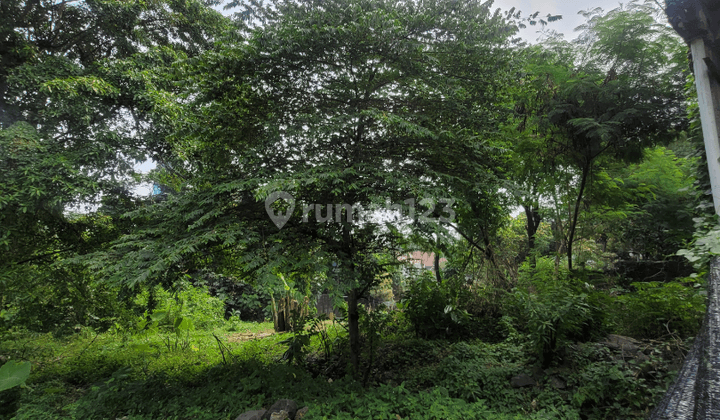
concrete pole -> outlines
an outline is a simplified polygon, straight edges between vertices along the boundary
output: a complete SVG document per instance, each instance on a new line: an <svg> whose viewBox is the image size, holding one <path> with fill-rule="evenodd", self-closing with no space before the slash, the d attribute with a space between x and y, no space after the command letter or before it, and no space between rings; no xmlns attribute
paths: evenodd
<svg viewBox="0 0 720 420"><path fill-rule="evenodd" d="M716 65L720 65L720 63L707 46L703 38L697 38L691 42L691 47L702 128L706 152L714 206L716 214L720 214L720 83L712 77L708 66L704 60L708 56Z"/></svg>

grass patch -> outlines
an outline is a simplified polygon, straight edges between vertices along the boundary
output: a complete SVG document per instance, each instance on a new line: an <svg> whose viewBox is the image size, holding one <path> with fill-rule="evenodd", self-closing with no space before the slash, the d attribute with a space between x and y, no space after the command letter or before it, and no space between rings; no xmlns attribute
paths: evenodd
<svg viewBox="0 0 720 420"><path fill-rule="evenodd" d="M280 343L291 335L271 333L271 324L236 323L208 331L195 330L180 336L166 331L95 333L89 330L63 340L47 335L13 333L4 335L0 348L1 357L30 360L34 368L27 389L16 388L0 393L0 419L121 419L125 420L164 419L233 419L245 411L268 406L280 398L290 398L312 408L305 419L459 419L643 419L671 380L670 356L657 349L641 360L623 360L595 343L571 345L562 363L540 372L531 351L532 339L516 333L503 342L425 340L396 336L381 343L372 366L367 366L369 380L364 383L345 376L344 329L336 324L323 323L324 335L313 335L304 367L279 362L287 347ZM510 378L521 373L533 374L538 384L525 388L512 388ZM187 345L175 346L175 339L187 340ZM565 385L559 390L554 384L560 381Z"/></svg>

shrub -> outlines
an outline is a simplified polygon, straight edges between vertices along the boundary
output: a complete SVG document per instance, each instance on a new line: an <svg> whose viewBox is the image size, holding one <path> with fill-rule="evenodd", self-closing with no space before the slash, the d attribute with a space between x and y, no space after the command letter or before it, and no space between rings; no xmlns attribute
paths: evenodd
<svg viewBox="0 0 720 420"><path fill-rule="evenodd" d="M652 282L648 283L631 283L636 291L619 296L616 300L616 316L618 320L619 332L638 338L657 338L671 333L676 334L684 338L695 335L700 327L705 310L705 293L697 283L692 287L688 287L678 282L664 283Z"/></svg>
<svg viewBox="0 0 720 420"><path fill-rule="evenodd" d="M457 275L444 278L439 284L430 271L425 271L416 278L411 280L401 305L418 338L435 339L457 339L480 338L487 341L501 341L506 336L499 324L501 316L501 307L498 301L493 299L497 290L492 288L480 289L472 289L462 277Z"/></svg>
<svg viewBox="0 0 720 420"><path fill-rule="evenodd" d="M462 295L470 292L456 284L451 278L438 283L429 271L423 271L411 284L401 305L413 327L417 337L421 337L426 339L451 337L460 335L469 321L470 315L462 306L463 300Z"/></svg>
<svg viewBox="0 0 720 420"><path fill-rule="evenodd" d="M520 392L509 387L509 378L513 375L519 373L520 365L519 361L520 355L511 353L501 354L488 345L472 345L464 342L460 342L452 346L450 355L444 358L440 364L437 374L438 383L447 388L452 396L470 401L486 400L495 408L516 406L520 401Z"/></svg>
<svg viewBox="0 0 720 420"><path fill-rule="evenodd" d="M580 410L584 418L646 418L648 408L659 400L666 390L672 377L670 364L674 361L663 357L662 352L663 345L640 358L627 361L613 356L611 351L604 347L588 343L577 345L570 354L572 369L567 379L567 385L571 390L570 400L573 405Z"/></svg>
<svg viewBox="0 0 720 420"><path fill-rule="evenodd" d="M160 319L160 325L172 325L178 317L191 320L194 326L200 329L211 329L222 325L224 321L224 303L219 299L210 295L205 287L195 287L188 284L181 284L177 291L171 293L158 286L154 289L154 299L158 302L153 313L163 313L168 315ZM136 298L136 303L142 307L146 307L150 295L146 290Z"/></svg>
<svg viewBox="0 0 720 420"><path fill-rule="evenodd" d="M96 278L88 271L75 266L67 266L50 268L25 267L0 273L0 330L23 329L34 332L51 332L57 336L69 335L86 326L102 331L106 330L116 322L131 318L132 314L118 297L120 290Z"/></svg>
<svg viewBox="0 0 720 420"><path fill-rule="evenodd" d="M232 277L225 276L210 272L203 272L201 276L194 281L197 286L207 286L212 296L219 298L225 305L225 318L228 319L233 316L237 316L244 321L252 321L261 322L266 319L272 319L271 300L270 294L266 290L253 288L250 284L240 282Z"/></svg>
<svg viewBox="0 0 720 420"><path fill-rule="evenodd" d="M582 331L594 323L593 314L601 311L594 311L587 292L591 291L591 286L583 282L581 286L576 279L572 279L566 269L556 267L550 258L538 258L536 268L531 268L526 262L521 269L518 286L509 296L506 303L506 314L513 318L518 329L523 329L530 335L535 354L546 368L555 359L564 341L581 336Z"/></svg>

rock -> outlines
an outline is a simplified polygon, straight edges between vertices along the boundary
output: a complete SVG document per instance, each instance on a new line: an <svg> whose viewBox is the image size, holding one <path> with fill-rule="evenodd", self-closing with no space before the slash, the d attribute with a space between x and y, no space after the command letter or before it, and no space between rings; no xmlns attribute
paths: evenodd
<svg viewBox="0 0 720 420"><path fill-rule="evenodd" d="M566 387L566 382L561 379L557 377L551 377L550 379L550 383L552 387L559 390L561 389L565 389Z"/></svg>
<svg viewBox="0 0 720 420"><path fill-rule="evenodd" d="M537 383L542 381L544 377L546 372L540 367L538 366L534 366L531 371L531 378Z"/></svg>
<svg viewBox="0 0 720 420"><path fill-rule="evenodd" d="M284 410L280 411L272 414L271 413L270 420L286 420L290 419L288 412Z"/></svg>
<svg viewBox="0 0 720 420"><path fill-rule="evenodd" d="M519 374L521 375L514 376L511 380L511 386L514 388L519 388L529 386L533 386L537 383L532 378L532 377L526 374Z"/></svg>
<svg viewBox="0 0 720 420"><path fill-rule="evenodd" d="M296 412L294 420L302 420L302 419L308 412L310 407L306 406L300 409Z"/></svg>
<svg viewBox="0 0 720 420"><path fill-rule="evenodd" d="M262 418L262 420L270 420L273 413L278 413L283 410L286 411L290 419L294 419L296 413L298 408L296 403L292 400L288 399L281 399L277 401L270 407Z"/></svg>
<svg viewBox="0 0 720 420"><path fill-rule="evenodd" d="M607 338L603 343L603 344L612 349L633 353L637 352L642 344L641 342L632 338L613 334L609 334Z"/></svg>
<svg viewBox="0 0 720 420"><path fill-rule="evenodd" d="M266 410L251 410L253 411L248 411L242 414L238 417L237 416L236 420L261 420L266 412Z"/></svg>

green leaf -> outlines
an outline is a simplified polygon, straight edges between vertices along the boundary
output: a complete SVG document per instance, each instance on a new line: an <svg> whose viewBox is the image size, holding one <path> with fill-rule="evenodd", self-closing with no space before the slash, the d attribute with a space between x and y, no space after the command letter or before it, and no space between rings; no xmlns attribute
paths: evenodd
<svg viewBox="0 0 720 420"><path fill-rule="evenodd" d="M167 312L165 311L157 311L150 315L151 320L154 322L158 322L162 320L167 316Z"/></svg>
<svg viewBox="0 0 720 420"><path fill-rule="evenodd" d="M17 386L23 385L30 374L31 368L31 362L15 362L9 359L0 369L0 392Z"/></svg>
<svg viewBox="0 0 720 420"><path fill-rule="evenodd" d="M148 344L142 343L140 344L132 344L131 347L134 350L141 353L148 353L153 351L153 348Z"/></svg>

